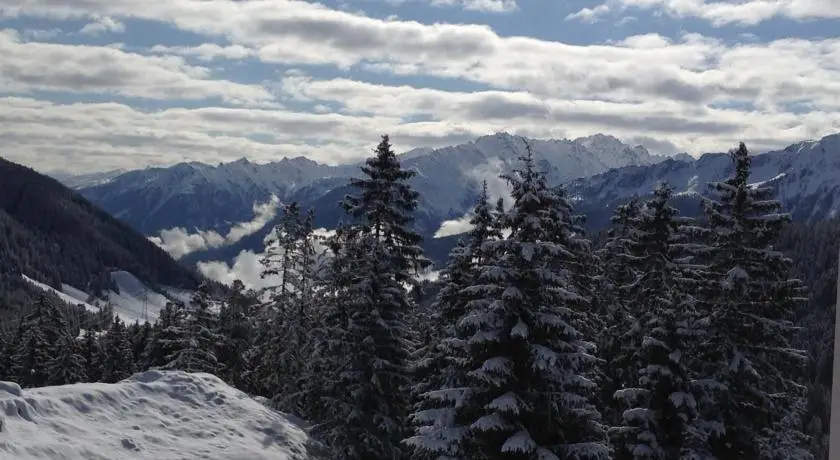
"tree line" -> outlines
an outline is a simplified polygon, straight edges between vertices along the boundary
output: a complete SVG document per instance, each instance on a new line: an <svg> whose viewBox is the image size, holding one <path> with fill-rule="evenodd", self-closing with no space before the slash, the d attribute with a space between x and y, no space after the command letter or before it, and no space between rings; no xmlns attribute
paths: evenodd
<svg viewBox="0 0 840 460"><path fill-rule="evenodd" d="M79 339L63 332L60 316L49 302L38 301L1 349L0 378L33 386L89 381L115 382L142 369L157 368L213 373L246 392L269 398L276 407L309 421L311 435L326 446L332 459L563 459L591 460L612 459L813 459L805 429L808 406L808 353L797 348L795 318L808 302L803 283L790 275L793 263L777 246L789 219L768 188L749 184L751 158L745 144L730 153L735 169L730 179L710 184L702 222L681 216L672 205L674 189L663 182L649 196L636 198L616 210L603 244L596 248L582 229L583 220L562 187L551 187L529 151L513 173L502 177L510 184L512 205L492 201L485 187L471 215L471 229L453 249L431 306L418 304L418 272L428 266L412 223L419 196L406 182L414 173L402 168L385 135L342 204L347 216L331 237L316 237L311 214L290 203L266 250L264 275L280 280L266 292L256 293L236 282L227 299L217 299L201 287L190 304L169 304L155 324L125 326L118 318L101 334L86 330Z"/></svg>

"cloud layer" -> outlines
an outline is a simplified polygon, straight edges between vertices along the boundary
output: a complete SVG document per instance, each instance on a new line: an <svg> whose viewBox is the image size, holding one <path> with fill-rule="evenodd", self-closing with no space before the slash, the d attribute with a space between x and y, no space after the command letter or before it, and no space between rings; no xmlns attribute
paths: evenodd
<svg viewBox="0 0 840 460"><path fill-rule="evenodd" d="M449 23L418 18L394 19L354 12L371 6L371 2L346 2L354 7L337 9L312 2L285 0L178 0L151 3L140 9L130 0L67 2L56 0L0 1L0 15L8 24L0 33L0 124L0 155L44 169L98 170L195 160L209 162L227 161L246 156L260 162L298 154L332 164L365 157L381 133L389 132L399 150L450 145L500 130L536 137L574 137L603 132L641 141L653 151L675 148L693 153L726 150L742 139L759 151L840 131L840 38L728 39L686 31L667 36L656 32L608 40L595 38L584 44L528 35L526 20L518 34L502 34L486 23ZM754 0L736 3L695 0L613 0L568 14L570 20L598 21L634 10L660 13L667 18L696 17L720 27L744 27L781 16L799 20L838 17L829 0ZM515 21L516 15L537 14L536 7L499 0L422 0L442 12L449 6ZM130 38L132 30L151 27L168 30L141 41ZM58 29L26 26L31 18L54 22ZM407 0L389 2L396 13ZM61 27L72 19L73 32Z"/></svg>
<svg viewBox="0 0 840 460"><path fill-rule="evenodd" d="M175 258L179 259L191 253L227 246L237 243L243 238L252 234L263 228L276 217L280 202L276 196L272 196L268 203L256 203L253 209L256 216L251 221L239 223L233 226L226 235L222 236L218 232L200 230L194 233L189 233L186 229L178 227L161 231L159 236L149 238Z"/></svg>

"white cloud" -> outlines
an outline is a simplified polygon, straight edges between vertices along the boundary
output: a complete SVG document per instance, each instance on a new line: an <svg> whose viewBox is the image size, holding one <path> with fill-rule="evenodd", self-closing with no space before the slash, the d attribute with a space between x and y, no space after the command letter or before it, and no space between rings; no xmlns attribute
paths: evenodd
<svg viewBox="0 0 840 460"><path fill-rule="evenodd" d="M840 130L840 39L791 39L735 44L692 33L670 39L651 33L604 44L575 45L523 36L503 36L483 24L428 24L402 19L378 19L309 2L284 0L154 2L140 9L134 0L86 0L82 2L0 0L0 16L27 15L59 19L157 20L208 38L205 44L189 47L167 42L146 50L25 43L8 31L0 44L11 50L0 63L0 88L20 94L40 90L98 93L165 100L218 98L248 107L173 108L147 112L118 104L52 104L19 98L0 100L0 112L11 129L1 134L0 154L56 167L67 163L82 168L134 167L186 159L215 162L247 156L258 161L301 154L334 164L366 156L378 133L389 132L400 150L458 142L502 129L538 137L577 136L603 131L624 138L648 137L693 153L726 150L742 139L761 150ZM314 80L299 72L285 75L265 86L221 80L207 67L189 65L196 59L223 68L233 59L246 59L286 67L320 65L424 78L430 88L385 85L345 78ZM754 0L735 4L692 0L616 0L592 9L591 17L623 11L628 5L714 19L731 6L735 19L765 7ZM778 0L789 17L832 15L824 0L809 3ZM431 88L441 80L454 80L469 87L463 91L447 91ZM270 136L272 143L253 141ZM470 86L493 89L469 91ZM808 107L807 113L790 107Z"/></svg>
<svg viewBox="0 0 840 460"><path fill-rule="evenodd" d="M280 204L279 199L273 195L267 203L255 203L253 209L256 216L250 221L236 224L229 231L227 235L223 236L214 231L199 231L195 233L190 233L183 228L178 227L161 231L158 237L148 238L166 251L176 259L192 253L235 244L243 238L252 234L261 229L275 217Z"/></svg>
<svg viewBox="0 0 840 460"><path fill-rule="evenodd" d="M515 11L519 9L518 0L383 0L387 3L395 5L400 5L406 3L420 1L429 2L430 5L438 7L458 7L468 11L476 11L492 13L503 13ZM381 0L368 0L371 1L383 1Z"/></svg>
<svg viewBox="0 0 840 460"><path fill-rule="evenodd" d="M452 5L459 5L466 10L490 12L508 12L518 10L517 0L432 0L432 5L443 5L447 6Z"/></svg>
<svg viewBox="0 0 840 460"><path fill-rule="evenodd" d="M182 58L173 56L155 57L126 52L114 47L80 46L48 43L23 42L15 30L0 30L0 54L3 58L0 62L0 92L13 93L27 93L38 90L107 94L154 99L195 99L219 98L231 103L249 104L271 101L274 97L264 88L257 85L248 85L212 78L209 69L188 65Z"/></svg>
<svg viewBox="0 0 840 460"><path fill-rule="evenodd" d="M784 17L800 21L814 19L840 18L840 10L835 0L754 0L736 1L686 0L611 0L593 8L585 8L568 16L567 19L576 19L591 23L601 20L608 16L631 7L646 10L656 10L675 17L697 17L708 21L717 26L729 25L752 26L776 17Z"/></svg>
<svg viewBox="0 0 840 460"><path fill-rule="evenodd" d="M458 219L444 221L434 235L433 238L442 238L465 233L471 230L473 227L470 222L472 215L468 214Z"/></svg>
<svg viewBox="0 0 840 460"><path fill-rule="evenodd" d="M117 33L121 33L125 31L125 25L121 21L108 17L102 17L95 21L85 25L79 32L84 35L99 35L106 32Z"/></svg>

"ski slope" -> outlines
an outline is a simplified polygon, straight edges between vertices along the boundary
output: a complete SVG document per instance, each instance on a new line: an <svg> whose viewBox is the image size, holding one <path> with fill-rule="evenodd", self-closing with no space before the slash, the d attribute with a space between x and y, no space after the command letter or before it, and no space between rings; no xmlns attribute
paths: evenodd
<svg viewBox="0 0 840 460"><path fill-rule="evenodd" d="M30 283L43 290L53 292L65 302L75 305L81 304L87 309L95 312L100 310L101 306L110 303L113 307L114 313L127 323L138 321L142 323L147 320L151 322L155 321L166 304L174 300L189 302L194 292L170 287L163 287L164 294L155 291L147 286L129 271L115 271L110 274L117 287L119 292L109 290L104 299L92 299L89 294L75 287L65 284L60 291L48 285L36 281L23 274L23 278Z"/></svg>
<svg viewBox="0 0 840 460"><path fill-rule="evenodd" d="M283 416L209 374L190 374L179 371L147 371L115 384L91 383L22 390L14 383L0 382L0 459L31 460L105 460L126 459L175 460L200 459L223 460L294 460L316 458L307 454L307 437L304 431Z"/></svg>

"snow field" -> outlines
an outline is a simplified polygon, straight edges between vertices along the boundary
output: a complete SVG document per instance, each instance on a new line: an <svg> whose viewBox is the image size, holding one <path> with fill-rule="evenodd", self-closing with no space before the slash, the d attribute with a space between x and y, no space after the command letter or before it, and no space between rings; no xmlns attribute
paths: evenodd
<svg viewBox="0 0 840 460"><path fill-rule="evenodd" d="M313 458L306 453L308 438L304 431L280 414L210 374L191 374L179 371L147 371L115 384L91 383L21 390L17 384L0 381L0 460L111 460L134 459L175 460L205 459L210 460L300 460Z"/></svg>

